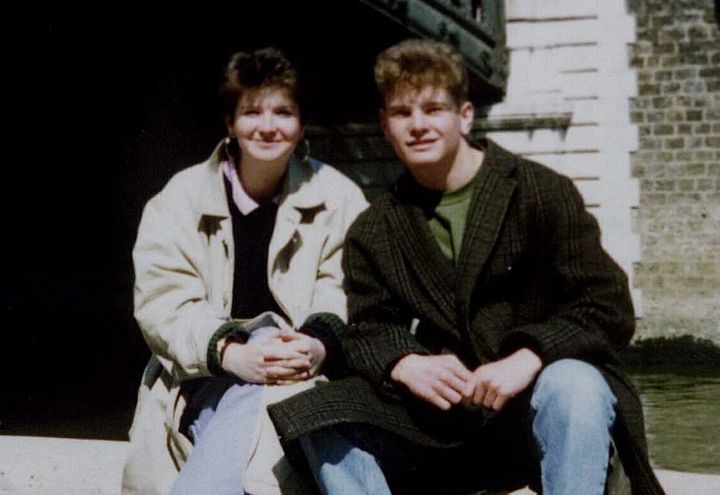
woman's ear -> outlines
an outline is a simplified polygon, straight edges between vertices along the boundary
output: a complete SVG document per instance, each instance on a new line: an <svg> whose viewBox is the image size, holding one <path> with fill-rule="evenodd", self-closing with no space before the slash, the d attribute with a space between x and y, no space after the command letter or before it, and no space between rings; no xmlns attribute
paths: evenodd
<svg viewBox="0 0 720 495"><path fill-rule="evenodd" d="M233 127L234 121L231 117L226 115L224 120L227 128L228 136L232 138L235 138L234 128Z"/></svg>

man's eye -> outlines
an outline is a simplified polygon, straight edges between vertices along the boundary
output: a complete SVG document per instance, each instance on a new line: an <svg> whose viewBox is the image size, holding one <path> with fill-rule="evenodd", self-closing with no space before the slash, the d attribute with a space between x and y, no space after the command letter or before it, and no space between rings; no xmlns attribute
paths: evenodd
<svg viewBox="0 0 720 495"><path fill-rule="evenodd" d="M397 117L406 117L410 115L410 113L409 109L395 109L390 112L390 116Z"/></svg>
<svg viewBox="0 0 720 495"><path fill-rule="evenodd" d="M431 106L426 109L426 112L429 114L436 114L442 112L444 109L444 107L440 106Z"/></svg>

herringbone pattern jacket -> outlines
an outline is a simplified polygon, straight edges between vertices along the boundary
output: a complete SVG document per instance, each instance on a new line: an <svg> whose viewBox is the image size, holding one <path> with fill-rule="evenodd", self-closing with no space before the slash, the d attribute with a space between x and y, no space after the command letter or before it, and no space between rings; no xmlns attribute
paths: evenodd
<svg viewBox="0 0 720 495"><path fill-rule="evenodd" d="M324 426L348 422L373 424L426 447L445 446L461 442L466 428L456 416L419 405L387 380L395 362L409 353L430 354L452 351L471 369L483 362L495 360L523 346L534 349L546 364L561 358L577 358L600 367L618 398L618 418L613 435L636 494L663 493L647 462L642 410L633 385L615 367L618 353L627 346L634 331L634 317L626 275L601 247L599 225L588 212L571 180L545 167L514 155L487 141L484 162L478 174L459 258L456 267L442 254L427 225L428 194L406 174L390 191L359 217L350 230L346 242L344 266L349 308L349 324L343 343L353 377L295 397L271 409L271 414L289 450L296 437Z"/></svg>

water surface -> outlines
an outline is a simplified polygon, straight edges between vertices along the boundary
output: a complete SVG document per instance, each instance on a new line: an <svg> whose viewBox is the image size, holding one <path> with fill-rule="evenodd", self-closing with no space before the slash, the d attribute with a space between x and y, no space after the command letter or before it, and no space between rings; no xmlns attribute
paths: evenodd
<svg viewBox="0 0 720 495"><path fill-rule="evenodd" d="M720 370L649 370L633 370L631 376L640 390L646 418L646 426L651 460L654 467L673 470L720 474Z"/></svg>

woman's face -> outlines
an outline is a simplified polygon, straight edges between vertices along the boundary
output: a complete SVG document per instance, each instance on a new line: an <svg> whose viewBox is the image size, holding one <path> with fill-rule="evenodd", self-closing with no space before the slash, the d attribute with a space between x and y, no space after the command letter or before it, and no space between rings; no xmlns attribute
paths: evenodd
<svg viewBox="0 0 720 495"><path fill-rule="evenodd" d="M298 106L288 93L287 89L276 87L269 87L246 91L238 102L233 123L228 121L228 131L230 136L237 138L242 154L242 161L250 160L257 162L272 164L285 164L294 150L303 133Z"/></svg>

